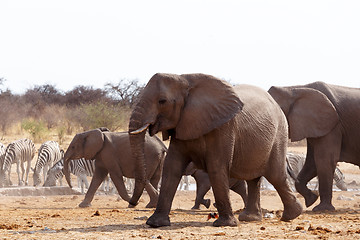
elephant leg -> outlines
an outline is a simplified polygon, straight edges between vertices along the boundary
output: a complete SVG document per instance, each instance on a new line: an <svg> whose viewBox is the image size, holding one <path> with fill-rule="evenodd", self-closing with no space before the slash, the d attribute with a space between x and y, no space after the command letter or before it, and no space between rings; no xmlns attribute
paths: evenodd
<svg viewBox="0 0 360 240"><path fill-rule="evenodd" d="M230 200L229 183L230 167L229 167L232 160L235 142L233 135L228 135L224 136L219 132L215 132L214 138L209 141L207 147L209 150L206 155L206 169L208 173L210 181L214 195L216 206L219 214L219 218L213 222L213 226L237 226L238 222L233 213ZM214 142L213 139L217 139Z"/></svg>
<svg viewBox="0 0 360 240"><path fill-rule="evenodd" d="M154 172L150 180L151 185L157 190L158 190L159 184L161 177L162 168L161 170L161 165L160 163Z"/></svg>
<svg viewBox="0 0 360 240"><path fill-rule="evenodd" d="M147 203L146 208L155 208L157 204L159 195L158 190L158 186L161 176L161 169L160 163L159 165L155 170L151 178L149 183L146 183L145 188L148 194L149 194L150 200L148 204Z"/></svg>
<svg viewBox="0 0 360 240"><path fill-rule="evenodd" d="M298 192L304 197L306 207L310 206L316 201L318 197L317 193L312 191L307 187L307 183L317 175L316 170L316 168L314 158L314 150L313 145L309 143L309 139L307 145L307 151L305 163L297 178L295 182L295 187Z"/></svg>
<svg viewBox="0 0 360 240"><path fill-rule="evenodd" d="M146 208L152 208L156 207L158 200L158 192L151 183L147 180L145 186L145 188L147 192L148 193L150 198L150 202L146 205Z"/></svg>
<svg viewBox="0 0 360 240"><path fill-rule="evenodd" d="M244 204L244 208L246 208L247 204L247 198L248 196L246 182L244 180L240 180L232 178L231 177L229 181L230 187L230 189L236 193L237 193L242 197Z"/></svg>
<svg viewBox="0 0 360 240"><path fill-rule="evenodd" d="M289 221L296 218L297 217L301 214L303 210L301 204L295 196L290 186L288 179L287 179L285 171L284 172L284 176L283 178L273 177L273 175L269 176L269 182L274 186L280 197L283 203L284 207L284 209L281 220L284 221Z"/></svg>
<svg viewBox="0 0 360 240"><path fill-rule="evenodd" d="M111 171L108 167L107 169L109 170L109 174L121 198L126 201L129 202L131 198L130 197L127 192L124 182L123 176L120 168L112 168ZM133 205L129 204L129 207L134 207Z"/></svg>
<svg viewBox="0 0 360 240"><path fill-rule="evenodd" d="M296 218L302 213L303 209L301 204L296 197L293 192L291 188L289 183L288 178L286 167L286 148L280 147L275 145L269 159L269 163L278 163L275 169L268 168L266 173L264 177L274 186L280 197L284 206L284 210L281 219L283 221L288 221Z"/></svg>
<svg viewBox="0 0 360 240"><path fill-rule="evenodd" d="M164 162L163 174L162 175L162 180L158 202L155 212L153 213L147 221L146 224L152 227L170 226L170 222L169 215L171 208L172 202L175 194L183 173L189 161L177 150L177 147L170 144L170 147L168 153ZM176 141L175 139L171 142Z"/></svg>
<svg viewBox="0 0 360 240"><path fill-rule="evenodd" d="M247 180L248 192L247 205L245 209L239 215L239 220L242 221L260 221L262 218L262 214L260 204L260 182L261 184L260 177L252 180Z"/></svg>
<svg viewBox="0 0 360 240"><path fill-rule="evenodd" d="M317 139L313 139L315 147L314 150L315 163L317 171L319 182L319 186L320 204L314 207L312 211L323 211L327 210L332 211L336 209L332 204L332 191L334 172L336 167L336 163L339 161L341 148L341 136L340 131L336 127L332 132L324 137ZM329 150L329 146L331 146L331 150ZM331 133L335 132L335 134Z"/></svg>
<svg viewBox="0 0 360 240"><path fill-rule="evenodd" d="M211 186L209 177L207 173L202 170L196 170L192 175L194 178L196 182L196 197L194 207L193 205L192 209L200 209L200 204L202 204L207 208L211 207L210 206L210 199L204 199L205 194L210 190Z"/></svg>
<svg viewBox="0 0 360 240"><path fill-rule="evenodd" d="M94 174L91 181L90 185L85 195L85 197L83 201L78 206L82 208L91 206L91 202L97 190L106 177L108 173L107 169L98 167L96 167L95 170Z"/></svg>

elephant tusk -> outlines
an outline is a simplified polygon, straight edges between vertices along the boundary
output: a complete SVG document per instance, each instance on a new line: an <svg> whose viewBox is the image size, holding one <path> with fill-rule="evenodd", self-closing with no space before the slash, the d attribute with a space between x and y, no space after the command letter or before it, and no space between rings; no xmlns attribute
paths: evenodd
<svg viewBox="0 0 360 240"><path fill-rule="evenodd" d="M143 127L142 127L136 130L130 132L130 134L136 135L137 134L141 133L146 130L147 130L150 125L150 123L145 124Z"/></svg>

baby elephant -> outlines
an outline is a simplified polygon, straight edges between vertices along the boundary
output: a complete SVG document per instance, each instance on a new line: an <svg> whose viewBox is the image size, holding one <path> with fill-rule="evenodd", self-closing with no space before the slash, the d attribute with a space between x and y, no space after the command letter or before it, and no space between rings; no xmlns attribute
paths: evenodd
<svg viewBox="0 0 360 240"><path fill-rule="evenodd" d="M192 209L200 209L200 204L204 205L208 209L210 205L210 199L204 199L205 194L210 190L211 186L211 185L208 173L201 169L197 169L192 161L191 161L185 170L184 176L185 175L190 175L195 178L196 184L196 196L195 203ZM246 183L244 180L240 180L232 178L230 178L229 182L229 186L231 190L239 194L242 198L244 202L245 207L246 206L247 200L247 188Z"/></svg>
<svg viewBox="0 0 360 240"><path fill-rule="evenodd" d="M123 176L129 178L135 178L136 163L132 161L132 157L131 152L128 133L124 132L111 132L105 128L100 128L76 134L69 146L64 156L64 174L69 185L71 187L69 167L69 160L74 159L84 158L88 160L95 159L95 171L84 200L80 203L79 207L89 207L96 191L105 178L109 174L119 194L125 201L129 202L130 198L124 185ZM155 207L158 199L158 185L161 175L163 163L167 149L160 139L146 135L145 140L145 145L146 183L145 188L150 197L150 201L146 207Z"/></svg>

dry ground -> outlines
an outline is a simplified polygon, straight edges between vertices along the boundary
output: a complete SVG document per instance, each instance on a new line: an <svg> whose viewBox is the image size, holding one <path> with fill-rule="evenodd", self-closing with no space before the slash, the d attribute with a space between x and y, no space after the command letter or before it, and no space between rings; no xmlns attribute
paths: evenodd
<svg viewBox="0 0 360 240"><path fill-rule="evenodd" d="M333 201L336 211L325 213L315 213L311 212L312 207L305 209L304 213L291 222L281 222L279 215L283 208L280 199L275 191L265 190L261 191L261 202L265 217L261 222L239 223L238 227L223 227L217 228L212 226L213 219L207 220L208 214L217 210L212 206L208 209L190 210L195 198L195 191L178 191L174 200L170 217L172 226L155 229L149 228L145 223L147 218L153 213L154 209L145 209L149 197L145 194L136 209L129 209L125 201L118 201L116 195L96 195L90 208L83 209L77 207L84 197L64 187L53 190L27 187L0 194L0 239L360 239L360 187L354 183L348 188L355 188L346 192L334 191ZM348 164L341 163L340 168L345 174L347 183L354 181L360 184L360 171L358 167ZM232 207L236 211L243 208L242 198L231 192ZM213 195L210 191L206 196L213 201ZM301 202L304 203L303 198L297 194ZM8 196L21 194L27 194L23 196ZM39 194L42 196L30 196Z"/></svg>

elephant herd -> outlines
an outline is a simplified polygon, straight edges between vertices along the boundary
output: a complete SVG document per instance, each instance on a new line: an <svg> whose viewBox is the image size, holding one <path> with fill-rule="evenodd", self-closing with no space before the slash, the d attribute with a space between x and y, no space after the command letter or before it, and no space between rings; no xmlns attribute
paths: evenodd
<svg viewBox="0 0 360 240"><path fill-rule="evenodd" d="M260 200L260 180L263 176L272 184L280 196L284 209L281 220L288 221L298 217L303 211L302 205L296 197L290 185L286 158L288 139L295 142L306 138L307 150L305 162L295 181L295 188L305 199L306 208L311 206L319 197L307 187L307 182L318 176L320 202L312 211L334 210L332 203L332 187L335 169L338 162L345 162L360 165L360 89L332 85L321 82L289 87L271 87L268 92L250 85L241 85L233 86L213 76L202 74L186 74L182 75L157 73L151 78L143 90L132 112L127 133L114 133L102 128L77 134L70 144L64 156L64 172L66 179L71 187L68 160L77 158L96 159L96 169L88 191L80 206L89 206L95 192L108 173L122 198L129 202L129 207L135 207L144 189L149 193L150 201L146 207L156 207L155 211L145 222L152 227L170 226L169 214L174 196L182 176L191 165L195 169L203 171L212 187L219 218L214 221L213 226L236 226L239 221L258 221L262 219ZM235 218L230 202L229 189L239 193L244 199L245 209ZM134 191L131 197L126 193L124 185L121 180L123 176L135 179ZM155 134L161 132L163 140L170 140L168 149ZM198 198L195 205L209 204ZM157 188L161 177L161 185L159 194Z"/></svg>
<svg viewBox="0 0 360 240"><path fill-rule="evenodd" d="M90 186L80 207L89 207L97 189L109 174L120 196L129 203L129 207L135 207L144 190L149 194L150 200L146 207L156 207L155 211L146 223L152 227L170 226L169 214L177 187L183 175L192 175L198 184L194 210L202 204L209 208L210 201L203 196L212 187L219 216L214 222L213 226L236 226L238 221L260 221L262 217L260 202L260 181L263 176L272 184L278 193L284 206L282 221L292 220L302 213L303 207L293 193L291 182L293 182L297 191L304 197L306 207L312 206L319 196L306 186L313 177L318 177L320 202L312 211L334 210L332 203L332 185L338 162L347 162L360 166L360 89L332 85L321 82L289 87L271 87L268 92L256 87L248 85L232 86L225 82L212 76L203 74L188 74L182 75L157 73L153 76L143 90L131 114L128 132L111 132L104 127L77 134L73 139L64 155L64 176L71 187L69 164L70 159L95 159L95 169ZM306 138L307 150L305 159L295 173L290 166L287 151L288 139L295 142ZM229 197L229 189L239 194L244 201L245 209L239 215L238 220L234 216ZM135 186L132 196L129 196L122 177L135 178ZM161 132L163 140L170 140L168 149L155 134ZM157 190L161 179L160 191Z"/></svg>

